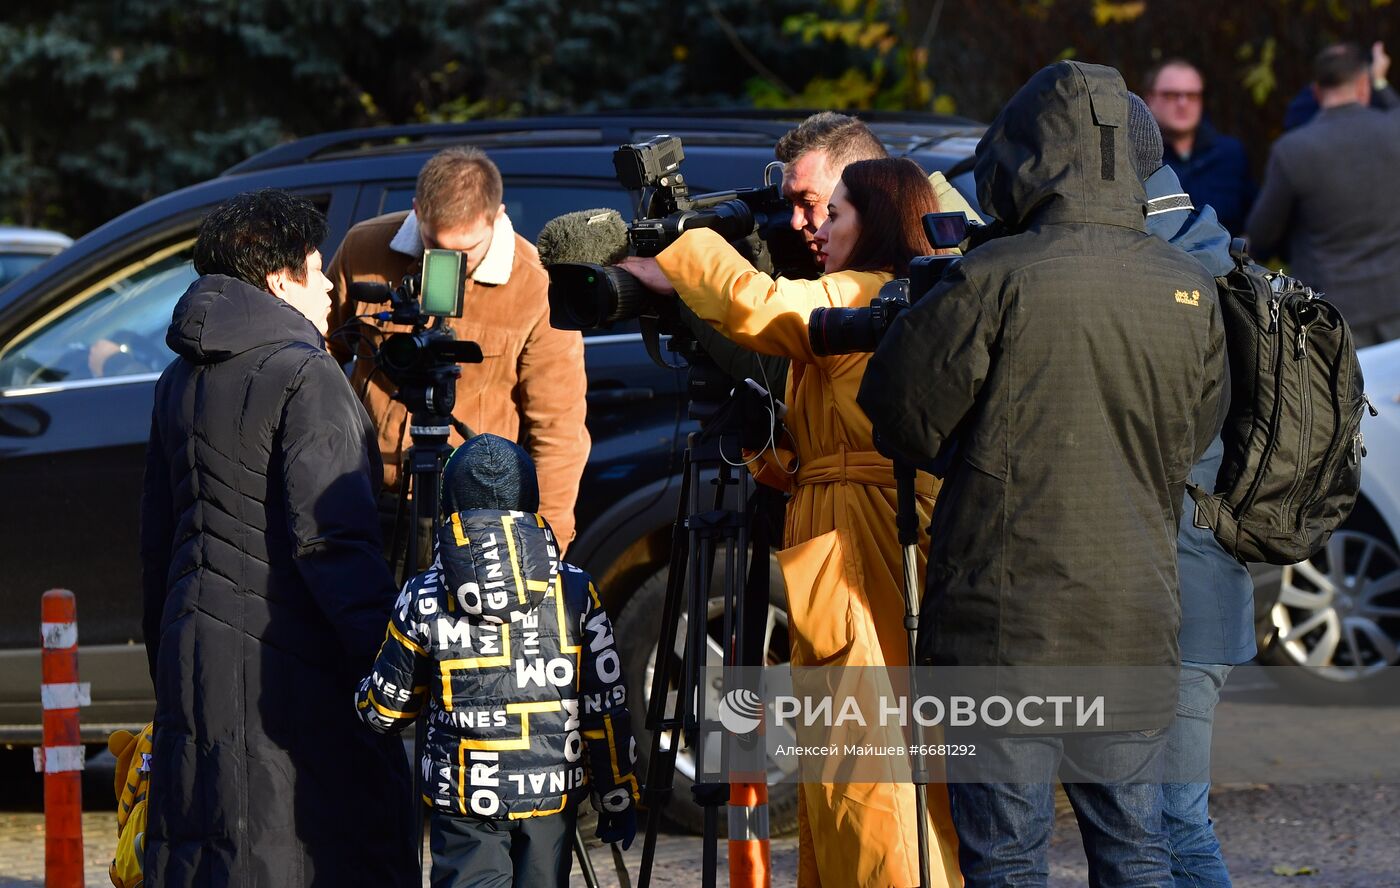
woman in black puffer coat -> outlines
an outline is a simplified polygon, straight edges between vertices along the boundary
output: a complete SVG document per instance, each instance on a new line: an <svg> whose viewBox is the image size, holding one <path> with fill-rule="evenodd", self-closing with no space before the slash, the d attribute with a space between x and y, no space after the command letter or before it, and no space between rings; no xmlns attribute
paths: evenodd
<svg viewBox="0 0 1400 888"><path fill-rule="evenodd" d="M356 720L348 702L373 660L397 592L380 550L375 484L381 473L374 430L314 325L287 301L235 277L205 273L178 302L166 341L179 356L164 372L156 390L142 520L146 641L157 694L146 859L148 886L410 886L417 882L408 767L400 743L375 736ZM303 236L304 274L320 275L316 223Z"/></svg>

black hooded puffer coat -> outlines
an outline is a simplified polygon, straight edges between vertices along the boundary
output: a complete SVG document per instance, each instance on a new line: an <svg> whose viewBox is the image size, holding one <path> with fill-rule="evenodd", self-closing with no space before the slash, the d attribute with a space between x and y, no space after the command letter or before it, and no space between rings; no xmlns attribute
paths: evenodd
<svg viewBox="0 0 1400 888"><path fill-rule="evenodd" d="M178 355L157 383L143 507L144 627L157 698L145 865L147 884L157 887L417 885L409 774L401 744L376 736L357 721L349 705L356 682L372 661L396 594L380 550L375 483L380 471L375 436L367 417L312 324L284 301L233 278L211 274L194 282L176 307L166 341Z"/></svg>
<svg viewBox="0 0 1400 888"><path fill-rule="evenodd" d="M1187 474L1220 428L1226 375L1223 330L1214 281L1195 259L1145 231L1145 193L1129 156L1127 90L1117 70L1066 61L1041 70L1008 102L979 143L975 171L981 205L1007 232L971 250L941 283L896 322L871 360L858 400L887 444L915 459L932 459L951 438L958 444L933 516L926 599L919 626L919 657L923 663L974 668L991 677L997 692L1021 696L1029 687L1057 694L1055 669L1076 670L1075 679L1130 675L1137 666L1156 683L1110 711L1102 729L1143 730L1165 727L1175 710L1178 661L1177 521Z"/></svg>

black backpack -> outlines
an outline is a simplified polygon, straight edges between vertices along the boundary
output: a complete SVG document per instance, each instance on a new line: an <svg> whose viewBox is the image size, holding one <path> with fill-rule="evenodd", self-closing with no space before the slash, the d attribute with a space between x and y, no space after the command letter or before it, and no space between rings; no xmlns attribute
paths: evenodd
<svg viewBox="0 0 1400 888"><path fill-rule="evenodd" d="M1240 238L1230 245L1236 267L1217 281L1227 343L1231 380L1231 403L1223 430L1224 456L1213 494L1191 485L1196 526L1211 529L1224 550L1243 562L1298 563L1318 552L1353 509L1359 490L1361 458L1366 454L1360 429L1363 408L1376 412L1363 390L1363 380L1350 330L1337 308L1301 283L1278 272L1270 272L1250 260Z"/></svg>

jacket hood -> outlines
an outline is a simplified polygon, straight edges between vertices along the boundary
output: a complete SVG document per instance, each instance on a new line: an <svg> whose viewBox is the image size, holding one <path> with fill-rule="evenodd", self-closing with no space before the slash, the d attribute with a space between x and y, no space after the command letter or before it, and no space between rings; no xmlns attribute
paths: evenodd
<svg viewBox="0 0 1400 888"><path fill-rule="evenodd" d="M452 513L439 531L438 553L449 596L466 611L467 618L477 622L501 624L534 611L558 579L560 571L559 551L551 529L540 515L518 511L473 510Z"/></svg>
<svg viewBox="0 0 1400 888"><path fill-rule="evenodd" d="M1128 131L1128 92L1120 74L1114 68L1077 62L1060 62L1040 70L1006 103L977 146L975 171L980 205L1014 232L1036 223L1093 223L1117 225L1144 231L1144 189L1134 170Z"/></svg>
<svg viewBox="0 0 1400 888"><path fill-rule="evenodd" d="M279 342L300 342L323 348L324 341L311 321L284 301L239 279L216 274L203 276L194 281L177 303L166 336L167 345L177 354L197 364L216 363L263 345Z"/></svg>
<svg viewBox="0 0 1400 888"><path fill-rule="evenodd" d="M1193 207L1174 170L1168 166L1162 166L1144 182L1148 200L1146 224L1148 232L1184 250L1198 260L1215 278L1227 275L1235 265L1229 251L1231 235L1220 223L1212 206Z"/></svg>

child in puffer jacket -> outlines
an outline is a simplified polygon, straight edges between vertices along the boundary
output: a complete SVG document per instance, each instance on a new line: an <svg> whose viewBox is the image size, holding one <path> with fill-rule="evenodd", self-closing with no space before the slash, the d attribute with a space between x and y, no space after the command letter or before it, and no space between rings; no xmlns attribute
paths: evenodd
<svg viewBox="0 0 1400 888"><path fill-rule="evenodd" d="M628 847L635 835L638 786L633 771L635 752L618 649L609 620L588 574L560 561L558 543L538 510L538 488L531 458L516 444L492 435L476 435L452 453L443 471L442 500L445 518L432 567L409 581L400 595L372 673L360 685L355 700L360 719L377 732L398 731L418 718L426 703L426 741L423 748L424 802L431 807L432 888L509 885L535 887L568 884L577 804L590 786L599 817L598 838Z"/></svg>

